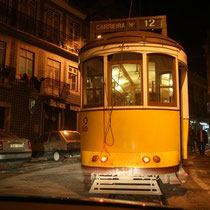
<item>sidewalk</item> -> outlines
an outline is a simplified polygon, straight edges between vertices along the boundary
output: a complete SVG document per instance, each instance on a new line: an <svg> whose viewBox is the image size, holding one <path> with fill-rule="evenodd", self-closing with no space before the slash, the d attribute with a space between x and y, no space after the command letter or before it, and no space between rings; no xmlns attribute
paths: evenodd
<svg viewBox="0 0 210 210"><path fill-rule="evenodd" d="M192 157L190 156L193 156L197 154L199 154L199 149L198 151L197 145L195 151L189 152L188 151L188 159ZM205 152L205 156L210 156L210 142L207 144L206 145ZM189 151L189 147L188 150Z"/></svg>
<svg viewBox="0 0 210 210"><path fill-rule="evenodd" d="M181 186L177 187L176 189L178 193L168 199L169 204L173 206L180 207L187 209L206 210L210 210L210 143L206 146L206 150L205 155L201 155L198 150L194 152L189 153L188 158L188 159L183 161L183 167L185 171L188 175L186 183L182 183Z"/></svg>

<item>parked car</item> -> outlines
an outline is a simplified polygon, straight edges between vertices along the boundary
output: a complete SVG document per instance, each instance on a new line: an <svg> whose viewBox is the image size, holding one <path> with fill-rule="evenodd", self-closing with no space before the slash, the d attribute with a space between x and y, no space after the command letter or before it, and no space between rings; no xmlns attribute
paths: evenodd
<svg viewBox="0 0 210 210"><path fill-rule="evenodd" d="M47 156L48 158L52 158L56 161L63 161L64 157L68 157L73 156L80 153L80 133L76 131L66 130L60 130L62 131L57 131L45 132L40 138L35 141L32 145L33 156L37 157L38 156Z"/></svg>
<svg viewBox="0 0 210 210"><path fill-rule="evenodd" d="M4 162L23 162L27 161L31 159L32 152L31 147L31 143L28 139L22 138L17 137L17 136L10 132L0 129L0 163Z"/></svg>

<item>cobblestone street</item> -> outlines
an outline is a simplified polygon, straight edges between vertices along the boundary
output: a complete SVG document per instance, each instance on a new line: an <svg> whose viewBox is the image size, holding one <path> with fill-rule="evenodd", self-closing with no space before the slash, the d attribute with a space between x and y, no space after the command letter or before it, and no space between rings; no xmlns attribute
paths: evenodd
<svg viewBox="0 0 210 210"><path fill-rule="evenodd" d="M84 179L79 160L79 158L70 158L61 163L51 161L47 161L44 159L34 159L30 162L26 163L20 168L0 172L0 195L36 196L47 197L68 197L72 198L93 197L97 197L110 198L110 195L106 194L89 194L87 186L84 183ZM178 207L189 209L210 209L209 199L210 195L210 151L208 150L205 156L200 155L197 151L190 154L188 160L183 161L183 166L188 175L187 182L180 185L165 185L161 188L164 194L168 205ZM160 204L160 200L154 196L115 195L114 199L118 199L135 201L146 202L154 202Z"/></svg>

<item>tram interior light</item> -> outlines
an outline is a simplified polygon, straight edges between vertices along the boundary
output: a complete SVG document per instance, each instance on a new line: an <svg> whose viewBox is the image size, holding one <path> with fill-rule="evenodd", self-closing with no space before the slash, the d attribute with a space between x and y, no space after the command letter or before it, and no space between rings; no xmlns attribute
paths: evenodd
<svg viewBox="0 0 210 210"><path fill-rule="evenodd" d="M101 33L100 35L99 33L97 36L97 39L101 39L102 37Z"/></svg>
<svg viewBox="0 0 210 210"><path fill-rule="evenodd" d="M120 85L118 85L114 88L118 91L120 91L122 89Z"/></svg>

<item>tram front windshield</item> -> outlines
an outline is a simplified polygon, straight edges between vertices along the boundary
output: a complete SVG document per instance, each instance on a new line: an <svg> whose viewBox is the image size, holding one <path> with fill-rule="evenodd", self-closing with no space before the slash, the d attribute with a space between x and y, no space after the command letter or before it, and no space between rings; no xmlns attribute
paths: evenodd
<svg viewBox="0 0 210 210"><path fill-rule="evenodd" d="M176 82L175 78L175 58L169 55L157 53L148 53L146 56L146 64L143 70L143 57L141 53L127 52L121 52L109 55L107 58L108 64L105 72L104 69L104 57L95 57L84 62L83 67L83 107L97 107L104 106L104 100L107 100L109 106L139 106L143 105L144 94L147 94L147 100L146 104L150 106L176 106L176 91L175 86ZM143 82L143 75L147 74L147 80L144 80L145 85ZM105 84L104 82L104 76L108 77ZM143 87L148 89L143 92ZM104 75L106 71L107 75Z"/></svg>
<svg viewBox="0 0 210 210"><path fill-rule="evenodd" d="M109 56L108 60L109 60L111 76L111 105L114 106L130 106L141 105L142 103L142 58L141 54L135 53L120 53Z"/></svg>

